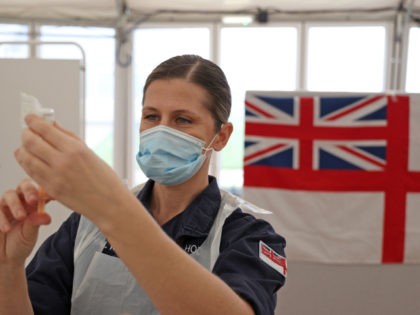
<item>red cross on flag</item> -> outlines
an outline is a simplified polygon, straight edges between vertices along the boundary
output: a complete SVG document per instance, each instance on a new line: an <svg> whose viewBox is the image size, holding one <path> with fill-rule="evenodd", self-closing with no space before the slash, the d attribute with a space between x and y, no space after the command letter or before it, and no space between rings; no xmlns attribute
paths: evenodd
<svg viewBox="0 0 420 315"><path fill-rule="evenodd" d="M254 91L246 94L245 152L244 161L244 198L259 206L272 211L271 217L265 217L288 242L287 255L289 260L341 263L387 263L420 262L420 95L404 95L333 93L295 93Z"/></svg>

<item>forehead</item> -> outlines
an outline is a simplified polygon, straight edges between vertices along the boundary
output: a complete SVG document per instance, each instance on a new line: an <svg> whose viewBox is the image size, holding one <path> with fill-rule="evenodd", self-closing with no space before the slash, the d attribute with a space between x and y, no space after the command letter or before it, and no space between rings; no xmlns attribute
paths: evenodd
<svg viewBox="0 0 420 315"><path fill-rule="evenodd" d="M206 104L208 103L208 93L204 88L196 84L183 79L159 79L152 82L148 87L145 93L143 107L152 107L160 109L171 108L179 110L181 109L199 111L207 110Z"/></svg>

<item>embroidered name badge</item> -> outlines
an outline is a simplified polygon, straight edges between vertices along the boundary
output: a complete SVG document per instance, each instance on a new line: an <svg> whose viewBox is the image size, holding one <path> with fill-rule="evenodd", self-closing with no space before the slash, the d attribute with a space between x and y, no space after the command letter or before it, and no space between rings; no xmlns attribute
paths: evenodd
<svg viewBox="0 0 420 315"><path fill-rule="evenodd" d="M113 249L113 248L109 242L107 241L102 251L102 253L110 256L118 257L118 256Z"/></svg>
<svg viewBox="0 0 420 315"><path fill-rule="evenodd" d="M286 277L287 273L287 259L276 252L266 244L262 241L260 239L259 246L259 255L260 259L266 263L285 277Z"/></svg>
<svg viewBox="0 0 420 315"><path fill-rule="evenodd" d="M200 246L199 246L195 244L186 244L184 247L185 252L186 252L191 255L191 254L195 254L199 255L200 253Z"/></svg>

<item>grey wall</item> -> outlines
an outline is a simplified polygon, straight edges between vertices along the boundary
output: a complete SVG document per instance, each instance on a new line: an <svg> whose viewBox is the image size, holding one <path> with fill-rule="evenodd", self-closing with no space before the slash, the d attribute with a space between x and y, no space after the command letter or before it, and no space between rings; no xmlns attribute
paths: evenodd
<svg viewBox="0 0 420 315"><path fill-rule="evenodd" d="M303 314L322 315L420 315L420 266L407 264L401 265L396 264L382 265L343 265L288 262L288 277L286 285L279 291L276 315L299 315Z"/></svg>

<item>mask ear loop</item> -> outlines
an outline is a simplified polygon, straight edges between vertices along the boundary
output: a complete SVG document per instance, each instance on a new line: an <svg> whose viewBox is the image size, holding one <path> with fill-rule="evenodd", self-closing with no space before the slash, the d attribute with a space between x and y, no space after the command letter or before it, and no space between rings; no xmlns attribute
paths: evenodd
<svg viewBox="0 0 420 315"><path fill-rule="evenodd" d="M208 146L207 147L203 147L202 150L203 152L204 150L203 154L207 153L206 152L214 150L214 148L212 147L210 147L213 143L218 135L219 135L220 131L217 133L216 134L210 142ZM224 127L223 126L223 124L222 124L220 128Z"/></svg>

